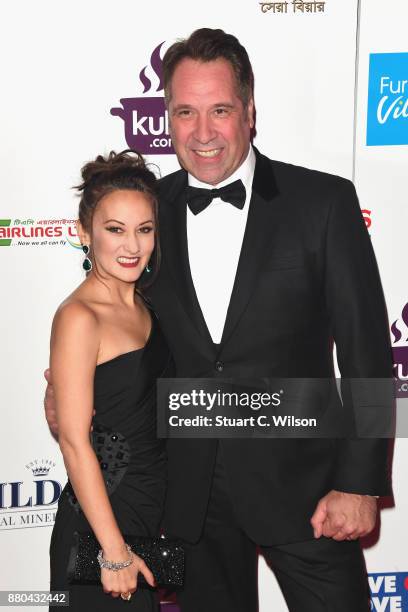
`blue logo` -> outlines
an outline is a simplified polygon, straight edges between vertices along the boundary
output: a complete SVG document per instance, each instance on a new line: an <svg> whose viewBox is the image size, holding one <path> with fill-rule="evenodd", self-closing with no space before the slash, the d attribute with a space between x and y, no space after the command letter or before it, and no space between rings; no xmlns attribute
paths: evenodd
<svg viewBox="0 0 408 612"><path fill-rule="evenodd" d="M374 612L408 612L408 572L397 572L395 573L388 573L382 574L374 573L370 573L368 577L371 594L371 610Z"/></svg>
<svg viewBox="0 0 408 612"><path fill-rule="evenodd" d="M408 145L408 53L376 53L370 55L367 124L367 139L366 144L370 146L381 145Z"/></svg>

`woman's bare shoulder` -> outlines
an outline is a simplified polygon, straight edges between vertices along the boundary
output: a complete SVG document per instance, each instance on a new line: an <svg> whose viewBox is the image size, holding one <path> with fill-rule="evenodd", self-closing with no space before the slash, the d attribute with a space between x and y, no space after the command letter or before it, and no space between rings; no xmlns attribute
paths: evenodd
<svg viewBox="0 0 408 612"><path fill-rule="evenodd" d="M52 340L56 334L61 335L69 334L73 340L76 339L83 341L90 336L94 336L95 340L99 340L99 323L97 315L95 311L89 303L74 293L69 296L60 304L55 313L52 326Z"/></svg>

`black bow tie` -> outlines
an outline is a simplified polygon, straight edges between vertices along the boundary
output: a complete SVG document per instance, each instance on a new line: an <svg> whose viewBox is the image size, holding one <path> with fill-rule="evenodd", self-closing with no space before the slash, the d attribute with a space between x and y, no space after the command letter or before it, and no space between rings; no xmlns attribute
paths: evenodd
<svg viewBox="0 0 408 612"><path fill-rule="evenodd" d="M246 192L245 187L240 179L218 189L216 188L210 189L200 188L191 186L187 186L186 191L186 196L188 205L193 214L196 215L203 211L211 203L214 198L221 198L222 200L231 204L239 209L243 209L246 197Z"/></svg>

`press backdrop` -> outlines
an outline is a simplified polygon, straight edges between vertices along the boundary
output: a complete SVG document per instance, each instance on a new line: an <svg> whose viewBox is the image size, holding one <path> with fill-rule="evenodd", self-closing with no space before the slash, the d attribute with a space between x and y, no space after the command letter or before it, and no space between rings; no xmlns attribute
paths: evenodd
<svg viewBox="0 0 408 612"><path fill-rule="evenodd" d="M186 0L159 0L149 3L98 0L59 2L16 0L2 9L1 50L0 147L1 194L0 198L1 334L0 543L1 557L0 590L48 589L48 547L58 496L66 478L59 448L50 435L43 417L44 369L48 365L50 324L56 307L83 278L82 257L74 227L78 203L70 187L78 182L80 165L99 154L132 146L144 151L164 175L178 167L168 133L160 74L160 59L168 45L199 27L219 27L237 35L250 54L256 76L257 146L270 157L344 176L355 181L363 213L375 247L388 306L399 391L399 418L406 418L408 397L408 315L406 179L408 154L408 44L406 34L408 7L405 0L327 0L323 2L260 3L256 0L208 0L203 4ZM372 610L407 610L408 570L406 524L408 497L405 474L408 451L406 440L398 439L394 455L395 503L382 511L381 534L366 543L365 553L373 595ZM272 573L260 559L260 612L287 610Z"/></svg>

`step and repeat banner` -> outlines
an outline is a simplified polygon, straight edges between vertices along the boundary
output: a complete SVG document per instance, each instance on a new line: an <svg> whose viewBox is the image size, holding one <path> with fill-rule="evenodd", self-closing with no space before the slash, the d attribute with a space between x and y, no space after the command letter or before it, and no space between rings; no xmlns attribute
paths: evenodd
<svg viewBox="0 0 408 612"><path fill-rule="evenodd" d="M408 277L405 269L408 253L407 229L408 221L406 184L408 173L408 40L406 34L408 19L408 4L402 0L387 3L376 0L363 0L361 4L358 53L358 84L356 104L356 133L355 182L366 217L379 264L387 304L394 358L397 394L398 421L406 423L408 411ZM408 458L407 439L396 439L393 466L393 484L395 507L390 504L381 512L381 526L377 541L369 543L365 555L370 576L373 610L408 610L408 538L406 526L408 512L408 492L405 475Z"/></svg>
<svg viewBox="0 0 408 612"><path fill-rule="evenodd" d="M398 392L398 416L408 413L408 313L406 184L408 153L408 44L406 34L408 7L404 0L387 3L376 0L328 0L321 2L208 1L202 5L184 0L158 0L150 4L123 0L115 5L105 0L61 4L50 1L16 0L3 11L0 50L2 59L1 140L0 264L2 280L0 357L1 361L0 527L1 571L0 590L44 590L49 587L48 548L57 502L67 477L58 445L50 435L43 416L44 370L48 366L50 325L57 306L84 277L79 241L75 229L78 202L71 187L79 182L81 164L101 154L133 147L144 153L162 175L179 168L170 139L161 78L161 57L170 44L200 27L219 27L237 36L247 49L254 67L257 120L256 146L270 157L355 179L363 214L376 250L388 307ZM408 496L404 473L408 455L406 440L399 439L394 448L394 501L386 501L379 532L364 544L372 594L372 609L380 611L408 610L408 544L404 522L408 509ZM286 607L273 575L261 557L259 564L260 611L285 612Z"/></svg>

